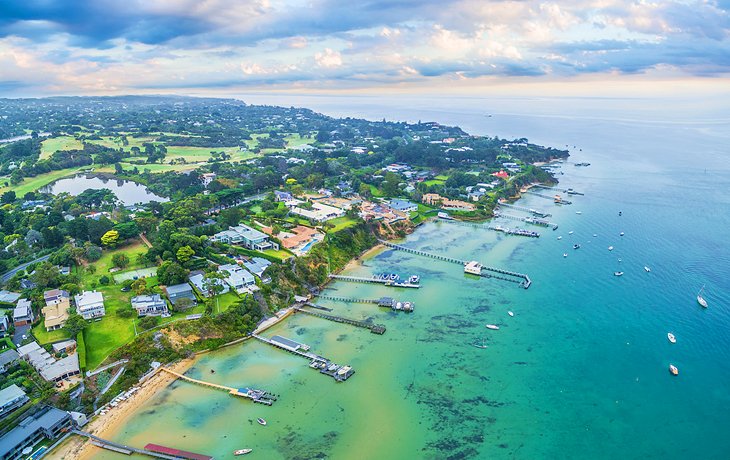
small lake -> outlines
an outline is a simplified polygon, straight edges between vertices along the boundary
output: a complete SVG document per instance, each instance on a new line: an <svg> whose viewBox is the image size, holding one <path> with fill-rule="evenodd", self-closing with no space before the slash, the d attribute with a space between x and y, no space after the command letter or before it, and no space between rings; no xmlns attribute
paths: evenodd
<svg viewBox="0 0 730 460"><path fill-rule="evenodd" d="M61 179L39 190L44 193L51 193L55 195L66 192L74 196L78 195L88 189L98 190L105 188L111 190L124 206L127 206L139 203L147 203L152 201L163 202L169 201L169 199L155 194L148 190L144 185L131 181L116 179L106 179L85 175L79 175L69 178Z"/></svg>

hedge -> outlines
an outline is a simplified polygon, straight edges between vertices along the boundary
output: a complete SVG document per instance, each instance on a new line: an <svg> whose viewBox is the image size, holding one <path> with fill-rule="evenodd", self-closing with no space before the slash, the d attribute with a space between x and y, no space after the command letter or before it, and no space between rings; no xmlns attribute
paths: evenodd
<svg viewBox="0 0 730 460"><path fill-rule="evenodd" d="M84 338L83 331L78 332L76 337L77 345L77 350L79 362L79 366L82 373L86 371L87 362L86 359L86 353L85 342Z"/></svg>

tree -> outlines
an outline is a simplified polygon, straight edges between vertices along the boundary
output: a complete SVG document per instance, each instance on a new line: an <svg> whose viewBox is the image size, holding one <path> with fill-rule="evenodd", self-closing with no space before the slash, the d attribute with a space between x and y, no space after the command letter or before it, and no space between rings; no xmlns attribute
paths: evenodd
<svg viewBox="0 0 730 460"><path fill-rule="evenodd" d="M76 313L71 313L68 318L63 328L68 333L70 337L76 337L77 334L86 328L88 324L80 314Z"/></svg>
<svg viewBox="0 0 730 460"><path fill-rule="evenodd" d="M220 272L219 271L206 273L203 277L203 286L208 294L209 298L222 292L224 288L224 279L230 274L225 271Z"/></svg>
<svg viewBox="0 0 730 460"><path fill-rule="evenodd" d="M173 261L164 261L157 270L157 274L159 283L167 286L184 283L187 279L188 274L188 270L179 264Z"/></svg>
<svg viewBox="0 0 730 460"><path fill-rule="evenodd" d="M105 246L110 247L114 247L117 245L119 238L119 232L115 230L108 230L101 238L101 243Z"/></svg>
<svg viewBox="0 0 730 460"><path fill-rule="evenodd" d="M178 311L184 311L190 308L195 304L193 300L188 298L180 298L174 306L174 309Z"/></svg>
<svg viewBox="0 0 730 460"><path fill-rule="evenodd" d="M105 275L103 275L99 278L99 282L100 284L105 286L109 284L111 280L110 280L109 276Z"/></svg>
<svg viewBox="0 0 730 460"><path fill-rule="evenodd" d="M90 245L85 248L84 255L85 253L85 259L90 262L94 262L99 260L102 255L102 249L97 246Z"/></svg>
<svg viewBox="0 0 730 460"><path fill-rule="evenodd" d="M147 293L147 284L145 279L141 278L139 279L134 281L131 286L132 291L137 295L141 295Z"/></svg>
<svg viewBox="0 0 730 460"><path fill-rule="evenodd" d="M31 278L33 282L37 284L39 288L56 287L59 283L60 279L60 275L57 267L53 266L50 262L45 261L37 266L34 273Z"/></svg>
<svg viewBox="0 0 730 460"><path fill-rule="evenodd" d="M176 257L178 261L184 264L188 262L192 257L196 253L191 247L186 245L179 248L176 253Z"/></svg>
<svg viewBox="0 0 730 460"><path fill-rule="evenodd" d="M86 267L86 271L90 274L94 274L96 271L96 266L92 264Z"/></svg>
<svg viewBox="0 0 730 460"><path fill-rule="evenodd" d="M112 256L112 261L115 267L120 267L118 268L122 269L126 268L129 264L130 260L129 259L125 254L121 253L117 253Z"/></svg>
<svg viewBox="0 0 730 460"><path fill-rule="evenodd" d="M0 202L4 204L13 203L16 199L16 193L12 190L4 192L0 198Z"/></svg>
<svg viewBox="0 0 730 460"><path fill-rule="evenodd" d="M155 316L147 316L142 318L141 318L138 323L140 329L142 330L146 330L151 329L158 325L160 320L159 317Z"/></svg>
<svg viewBox="0 0 730 460"><path fill-rule="evenodd" d="M36 230L30 229L27 233L24 240L28 246L32 246L36 244L41 243L43 240L43 236L40 232Z"/></svg>
<svg viewBox="0 0 730 460"><path fill-rule="evenodd" d="M124 240L136 237L140 232L139 227L137 223L132 221L116 224L113 228L113 230L117 231L119 235L119 240Z"/></svg>

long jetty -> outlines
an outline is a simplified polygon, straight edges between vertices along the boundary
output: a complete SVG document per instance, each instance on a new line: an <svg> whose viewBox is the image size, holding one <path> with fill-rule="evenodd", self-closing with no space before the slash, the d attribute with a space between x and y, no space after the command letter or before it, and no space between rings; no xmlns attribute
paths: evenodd
<svg viewBox="0 0 730 460"><path fill-rule="evenodd" d="M585 194L581 192L576 191L571 188L563 189L556 187L550 187L539 184L537 184L533 186L542 189L561 192L566 193L570 195L573 195L584 196Z"/></svg>
<svg viewBox="0 0 730 460"><path fill-rule="evenodd" d="M377 284L381 284L385 286L395 287L410 288L420 288L420 284L416 283L402 282L397 281L388 279L389 280L385 280L378 278L372 278L340 275L330 274L328 278L344 281L351 282L366 283Z"/></svg>
<svg viewBox="0 0 730 460"><path fill-rule="evenodd" d="M383 325L378 325L370 323L366 321L357 320L334 315L330 315L322 313L310 311L300 307L294 307L295 311L307 314L313 316L340 323L348 324L353 326L362 328L369 329L371 333L382 335L386 331L386 327Z"/></svg>
<svg viewBox="0 0 730 460"><path fill-rule="evenodd" d="M553 222L546 221L546 220L535 217L521 217L503 213L495 210L494 217L523 222L543 227L550 227L554 230L558 229L558 224Z"/></svg>
<svg viewBox="0 0 730 460"><path fill-rule="evenodd" d="M526 212L538 217L543 218L551 217L553 214L548 213L538 210L517 205L515 205L503 202L499 202L497 206L521 211Z"/></svg>
<svg viewBox="0 0 730 460"><path fill-rule="evenodd" d="M340 382L345 381L356 372L351 366L341 366L324 357L315 354L305 350L300 349L301 344L293 343L297 345L296 347L288 346L280 342L251 333L251 337L285 351L310 360L309 367L316 370L325 375L333 377L336 381Z"/></svg>
<svg viewBox="0 0 730 460"><path fill-rule="evenodd" d="M531 284L531 280L527 274L520 273L489 266L482 266L481 270L499 274L495 275L488 273L480 273L482 277L499 279L505 281L512 282L516 282L522 285L527 290ZM428 257L465 266L469 262L451 257L430 253L378 239L380 243L388 247L421 256ZM498 275L507 275L521 280L519 281Z"/></svg>
<svg viewBox="0 0 730 460"><path fill-rule="evenodd" d="M414 303L409 301L399 301L390 297L382 297L379 299L365 299L323 295L319 295L319 299L325 299L350 303L364 303L375 304L381 307L390 308L395 311L413 312L415 307ZM320 309L324 309L324 307L312 304L306 304L309 306Z"/></svg>
<svg viewBox="0 0 730 460"><path fill-rule="evenodd" d="M552 200L555 200L555 197L553 196L543 194L536 192L527 190L525 193ZM572 204L572 202L568 200L562 199L560 199L559 203L568 205Z"/></svg>
<svg viewBox="0 0 730 460"><path fill-rule="evenodd" d="M180 460L180 457L173 456L137 448L107 440L91 434L87 432L79 430L72 430L71 432L77 435L88 438L95 446L130 456L133 453L158 458L170 460Z"/></svg>
<svg viewBox="0 0 730 460"><path fill-rule="evenodd" d="M231 395L250 399L254 402L271 406L277 399L277 396L265 391L246 388L238 389L214 383L196 379L190 377L171 370L165 367L160 367L161 370L170 374L179 379L210 388L222 390L227 392Z"/></svg>

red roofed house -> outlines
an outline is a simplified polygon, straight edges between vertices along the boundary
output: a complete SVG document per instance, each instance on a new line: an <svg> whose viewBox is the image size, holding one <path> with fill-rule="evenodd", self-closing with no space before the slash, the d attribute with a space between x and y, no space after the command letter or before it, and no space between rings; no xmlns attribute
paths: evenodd
<svg viewBox="0 0 730 460"><path fill-rule="evenodd" d="M503 170L498 171L500 172L492 173L491 175L502 179L506 179L509 178L509 174Z"/></svg>

